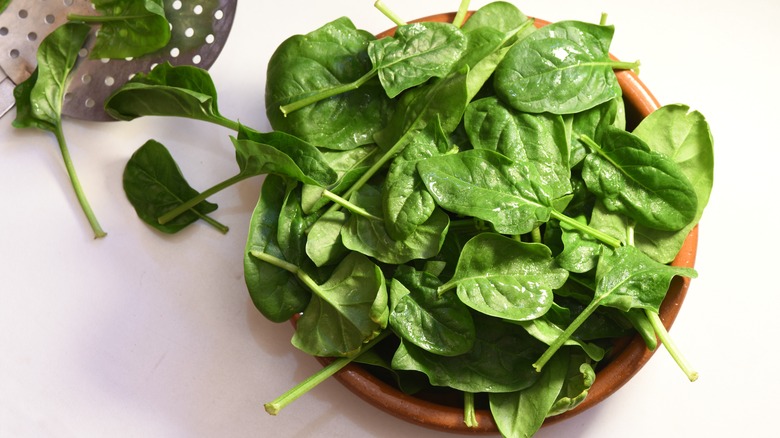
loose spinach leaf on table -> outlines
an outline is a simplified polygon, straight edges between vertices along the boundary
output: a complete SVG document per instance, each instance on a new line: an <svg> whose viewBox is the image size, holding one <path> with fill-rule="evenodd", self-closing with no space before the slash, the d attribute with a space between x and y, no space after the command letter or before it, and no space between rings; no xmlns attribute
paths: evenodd
<svg viewBox="0 0 780 438"><path fill-rule="evenodd" d="M128 199L140 218L155 229L165 233L175 233L202 218L225 233L228 228L212 220L206 215L217 209L217 205L205 200L166 224L159 224L158 217L187 200L200 194L188 184L170 153L162 144L150 139L130 157L123 173L123 188Z"/></svg>
<svg viewBox="0 0 780 438"><path fill-rule="evenodd" d="M44 38L36 54L37 68L29 78L14 89L14 96L17 107L17 115L12 125L17 128L36 128L53 133L57 140L63 160L75 194L96 238L100 238L106 235L99 223L83 190L72 161L62 127L62 106L72 70L77 62L79 52L85 43L90 29L87 25L75 23L65 23Z"/></svg>
<svg viewBox="0 0 780 438"><path fill-rule="evenodd" d="M101 15L89 15L85 16L70 14L68 20L92 24L100 24L95 43L90 53L90 58L114 58L123 59L129 57L139 57L156 51L166 46L171 39L171 26L167 18L162 0L92 0L94 7Z"/></svg>

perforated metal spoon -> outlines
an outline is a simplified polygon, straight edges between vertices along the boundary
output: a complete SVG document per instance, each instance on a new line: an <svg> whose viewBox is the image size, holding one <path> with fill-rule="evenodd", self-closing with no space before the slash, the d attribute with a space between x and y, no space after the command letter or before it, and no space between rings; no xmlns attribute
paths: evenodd
<svg viewBox="0 0 780 438"><path fill-rule="evenodd" d="M95 26L81 52L63 103L63 114L70 117L87 120L113 120L104 111L102 103L114 91L121 86L135 74L148 71L156 65L167 61L174 65L194 65L207 69L214 63L226 42L235 14L237 0L164 0L166 16L172 27L170 43L156 53L133 59L118 60L92 59L88 55L95 42ZM36 53L41 40L59 26L66 22L68 14L87 15L97 15L90 0L12 0L6 10L0 14L0 117L13 105L13 87L28 78L36 68Z"/></svg>

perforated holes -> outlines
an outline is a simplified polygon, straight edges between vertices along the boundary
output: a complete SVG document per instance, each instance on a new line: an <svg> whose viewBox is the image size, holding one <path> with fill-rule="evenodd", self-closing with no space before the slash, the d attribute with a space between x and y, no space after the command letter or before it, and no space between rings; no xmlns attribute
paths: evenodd
<svg viewBox="0 0 780 438"><path fill-rule="evenodd" d="M56 17L54 15L50 14L49 14L45 16L44 21L47 24L52 24L56 21Z"/></svg>
<svg viewBox="0 0 780 438"><path fill-rule="evenodd" d="M18 49L13 49L9 52L9 56L13 59L17 59L20 55L20 53Z"/></svg>
<svg viewBox="0 0 780 438"><path fill-rule="evenodd" d="M18 17L21 19L26 19L28 16L28 12L26 9L22 9L18 11Z"/></svg>
<svg viewBox="0 0 780 438"><path fill-rule="evenodd" d="M201 5L197 5L193 8L193 12L197 15L198 15L202 14L203 10L203 8Z"/></svg>
<svg viewBox="0 0 780 438"><path fill-rule="evenodd" d="M174 58L178 57L180 53L180 50L177 48L175 47L170 50L170 56Z"/></svg>
<svg viewBox="0 0 780 438"><path fill-rule="evenodd" d="M220 20L224 18L224 12L221 10L216 10L214 14L214 18L217 20Z"/></svg>
<svg viewBox="0 0 780 438"><path fill-rule="evenodd" d="M27 36L28 41L32 42L36 41L38 37L37 33L33 32L29 32Z"/></svg>
<svg viewBox="0 0 780 438"><path fill-rule="evenodd" d="M200 55L195 55L192 59L192 63L196 65L201 63L202 59Z"/></svg>
<svg viewBox="0 0 780 438"><path fill-rule="evenodd" d="M88 74L84 74L81 78L81 82L84 84L89 84L92 80L92 76Z"/></svg>
<svg viewBox="0 0 780 438"><path fill-rule="evenodd" d="M215 40L215 36L212 34L210 34L205 37L205 42L208 44L213 44Z"/></svg>
<svg viewBox="0 0 780 438"><path fill-rule="evenodd" d="M95 100L91 98L87 98L84 103L85 107L90 109L94 107L95 105Z"/></svg>
<svg viewBox="0 0 780 438"><path fill-rule="evenodd" d="M177 0L172 3L172 8L175 10L180 10L182 6L182 2L179 0Z"/></svg>
<svg viewBox="0 0 780 438"><path fill-rule="evenodd" d="M0 27L0 36L7 36L9 32L9 29L6 27Z"/></svg>
<svg viewBox="0 0 780 438"><path fill-rule="evenodd" d="M109 87L113 86L115 82L115 81L114 77L110 76L107 76L104 80L104 84Z"/></svg>
<svg viewBox="0 0 780 438"><path fill-rule="evenodd" d="M85 48L83 48L79 50L78 55L79 57L83 58L87 56L88 54L88 50Z"/></svg>
<svg viewBox="0 0 780 438"><path fill-rule="evenodd" d="M184 33L184 34L187 38L191 38L194 34L195 32L193 28L187 28Z"/></svg>
<svg viewBox="0 0 780 438"><path fill-rule="evenodd" d="M73 0L63 0L63 4L66 6L72 6L74 2Z"/></svg>

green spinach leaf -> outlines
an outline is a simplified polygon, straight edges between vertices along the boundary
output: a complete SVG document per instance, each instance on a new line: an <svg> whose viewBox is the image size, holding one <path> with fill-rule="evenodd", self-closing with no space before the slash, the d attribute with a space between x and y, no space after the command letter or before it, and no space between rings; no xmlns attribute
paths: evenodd
<svg viewBox="0 0 780 438"><path fill-rule="evenodd" d="M494 233L481 233L466 243L458 261L454 277L439 289L440 293L457 287L457 294L463 302L479 312L499 318L516 321L522 321L537 318L545 314L551 305L553 298L553 290L562 286L566 281L568 273L556 266L550 250L542 244L523 243Z"/></svg>
<svg viewBox="0 0 780 438"><path fill-rule="evenodd" d="M166 16L162 0L92 0L95 9L103 15L95 16L78 16L72 14L68 16L68 20L92 24L100 24L100 29L97 33L95 44L90 53L90 57L97 59L104 58L123 59L129 57L139 57L156 51L166 46L171 39L171 26Z"/></svg>
<svg viewBox="0 0 780 438"><path fill-rule="evenodd" d="M206 216L217 209L217 205L207 201L203 201L172 221L163 225L157 220L161 215L185 201L200 194L188 184L170 153L162 144L153 140L149 140L133 154L126 165L123 175L123 186L126 196L142 220L159 231L171 234L181 230L199 219L204 219L224 233L228 228Z"/></svg>
<svg viewBox="0 0 780 438"><path fill-rule="evenodd" d="M607 128L601 137L600 145L584 137L593 151L585 160L582 176L588 187L604 204L609 211L624 214L644 226L665 231L677 231L685 227L693 221L698 211L697 195L692 185L676 163L665 155L650 150L648 145L636 136L616 128Z"/></svg>

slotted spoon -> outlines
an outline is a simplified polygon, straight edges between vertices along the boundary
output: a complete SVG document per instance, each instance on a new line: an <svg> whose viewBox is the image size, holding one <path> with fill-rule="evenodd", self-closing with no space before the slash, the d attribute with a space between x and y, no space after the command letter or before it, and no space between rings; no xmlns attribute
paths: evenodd
<svg viewBox="0 0 780 438"><path fill-rule="evenodd" d="M104 121L113 119L105 113L102 102L135 74L148 71L156 65L167 61L174 65L193 65L207 69L214 63L226 42L235 14L237 0L164 0L165 15L172 27L170 43L158 52L133 59L90 59L89 54L95 42L95 32L98 27L94 26L76 65L63 104L63 115L78 119ZM36 68L36 53L41 40L59 26L67 22L67 14L88 15L98 15L90 0L12 0L7 9L0 14L0 117L15 104L12 93L15 86L28 78Z"/></svg>

